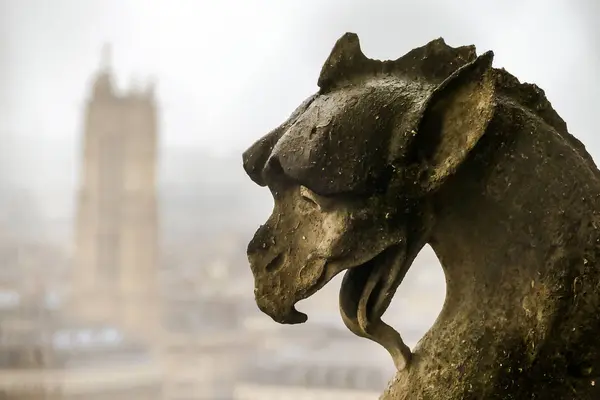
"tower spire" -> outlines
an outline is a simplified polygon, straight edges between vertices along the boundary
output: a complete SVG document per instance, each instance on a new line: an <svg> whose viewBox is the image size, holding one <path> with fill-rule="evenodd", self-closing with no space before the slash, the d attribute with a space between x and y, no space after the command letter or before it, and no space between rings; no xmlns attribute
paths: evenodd
<svg viewBox="0 0 600 400"><path fill-rule="evenodd" d="M92 93L93 97L109 97L113 95L112 76L112 62L111 58L112 54L110 43L104 43L101 49L100 68L96 74L95 81L93 85Z"/></svg>
<svg viewBox="0 0 600 400"><path fill-rule="evenodd" d="M112 47L110 43L104 43L102 47L101 52L100 67L103 72L107 72L111 69L112 65Z"/></svg>

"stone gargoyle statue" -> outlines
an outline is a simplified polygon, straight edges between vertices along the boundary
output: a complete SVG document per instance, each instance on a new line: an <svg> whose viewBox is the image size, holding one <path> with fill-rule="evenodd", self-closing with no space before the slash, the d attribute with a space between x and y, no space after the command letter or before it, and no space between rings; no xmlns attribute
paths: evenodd
<svg viewBox="0 0 600 400"><path fill-rule="evenodd" d="M274 212L249 243L247 252L255 282L255 296L258 307L278 323L288 324L303 323L308 317L295 309L295 303L314 294L337 274L346 270L339 294L341 318L352 333L381 344L390 354L398 370L382 399L600 399L600 173L584 146L568 132L565 122L556 113L540 88L531 84L523 84L505 70L492 68L493 52L477 55L474 46L451 47L439 38L392 61L372 60L362 53L357 35L348 32L337 41L318 78L319 91L301 104L288 120L252 145L243 155L244 169L255 183L269 188L274 198ZM380 319L418 252L428 243L438 256L446 278L446 299L440 316L411 353L398 332Z"/></svg>

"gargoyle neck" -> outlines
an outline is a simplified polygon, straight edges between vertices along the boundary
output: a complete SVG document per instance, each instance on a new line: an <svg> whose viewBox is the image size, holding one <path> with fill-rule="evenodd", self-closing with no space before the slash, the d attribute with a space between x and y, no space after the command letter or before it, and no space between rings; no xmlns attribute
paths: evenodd
<svg viewBox="0 0 600 400"><path fill-rule="evenodd" d="M437 194L434 201L435 224L430 243L440 260L445 272L447 284L447 300L444 311L450 311L455 306L465 307L465 303L478 307L477 301L498 301L506 304L507 293L518 294L524 286L545 280L567 258L580 257L596 244L589 242L596 239L595 224L600 228L600 184L596 167L570 144L565 137L546 124L531 118L527 111L520 109L508 109L496 116L472 155L456 174ZM515 124L520 114L524 115L521 121L537 122L537 124Z"/></svg>

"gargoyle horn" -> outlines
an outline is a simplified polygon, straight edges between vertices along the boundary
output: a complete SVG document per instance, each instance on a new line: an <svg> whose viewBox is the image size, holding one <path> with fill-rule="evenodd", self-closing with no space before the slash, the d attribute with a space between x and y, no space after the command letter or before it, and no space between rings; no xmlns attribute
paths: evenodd
<svg viewBox="0 0 600 400"><path fill-rule="evenodd" d="M442 37L431 41L424 46L414 49L396 60L378 60L367 58L362 51L358 35L354 33L345 33L336 43L323 66L317 83L322 92L364 76L373 76L377 74L396 73L424 80L434 84L439 84L451 75L458 68L475 60L477 56L475 46L471 45L454 48L447 45Z"/></svg>
<svg viewBox="0 0 600 400"><path fill-rule="evenodd" d="M367 58L362 52L358 35L354 33L345 33L335 44L328 58L322 68L317 84L323 90L327 90L330 86L343 81L350 81L354 76L362 75L376 68L377 61Z"/></svg>

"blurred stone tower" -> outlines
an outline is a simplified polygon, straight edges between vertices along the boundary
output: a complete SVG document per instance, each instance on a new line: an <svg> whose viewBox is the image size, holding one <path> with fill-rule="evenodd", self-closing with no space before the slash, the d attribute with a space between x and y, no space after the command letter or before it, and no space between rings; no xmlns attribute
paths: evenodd
<svg viewBox="0 0 600 400"><path fill-rule="evenodd" d="M159 294L157 278L158 252L158 226L156 182L157 158L157 108L154 97L154 89L152 84L143 89L135 88L125 95L117 94L112 77L109 46L104 46L102 65L94 80L84 117L83 153L77 209L73 287L73 303L79 317L92 322L118 324L121 328L143 340L153 341L158 330Z"/></svg>

